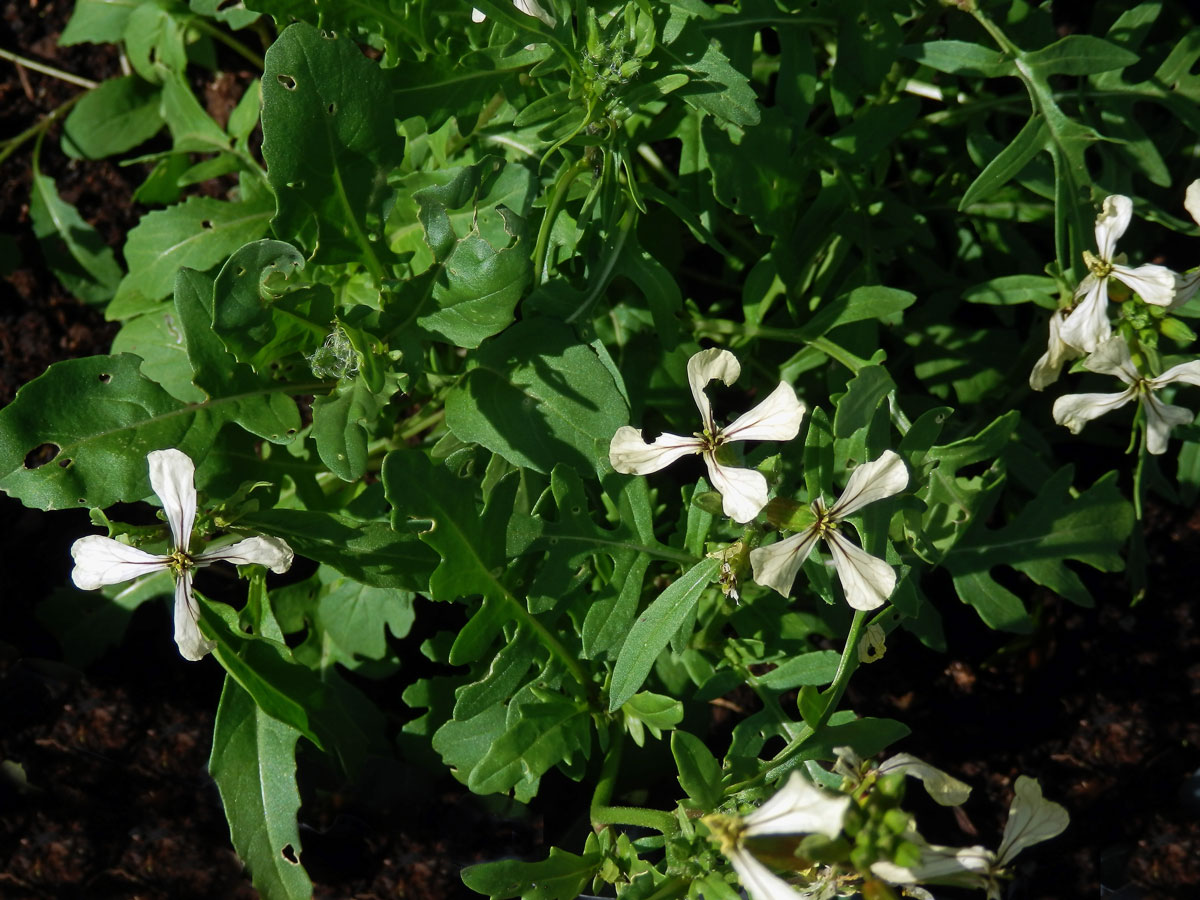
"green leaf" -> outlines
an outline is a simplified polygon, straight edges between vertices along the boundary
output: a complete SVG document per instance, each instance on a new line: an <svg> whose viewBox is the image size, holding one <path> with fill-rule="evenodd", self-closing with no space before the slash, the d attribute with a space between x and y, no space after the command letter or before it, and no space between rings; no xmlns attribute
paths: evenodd
<svg viewBox="0 0 1200 900"><path fill-rule="evenodd" d="M531 634L522 628L493 658L484 675L479 679L458 689L453 714L455 719L461 721L472 718L492 706L503 703L510 698L521 683L533 660L533 652L537 645ZM456 656L452 650L452 661Z"/></svg>
<svg viewBox="0 0 1200 900"><path fill-rule="evenodd" d="M238 520L238 524L251 530L283 538L296 553L325 564L349 578L371 587L407 590L424 590L436 561L435 555L412 535L395 532L383 523L361 521L329 513L309 510L273 509L250 513Z"/></svg>
<svg viewBox="0 0 1200 900"><path fill-rule="evenodd" d="M723 798L721 766L702 741L686 731L676 730L671 735L671 750L678 772L678 780L683 789L699 808L709 810L716 809Z"/></svg>
<svg viewBox="0 0 1200 900"><path fill-rule="evenodd" d="M834 435L838 438L847 438L869 423L881 401L890 393L896 390L896 386L887 372L882 366L873 365L861 368L848 385L847 391L838 401L835 408Z"/></svg>
<svg viewBox="0 0 1200 900"><path fill-rule="evenodd" d="M560 762L569 762L576 752L588 756L591 733L591 717L587 706L559 694L535 690L537 702L520 705L517 711L509 713L510 725L471 771L467 783L472 792L480 794L506 792L524 780L536 779Z"/></svg>
<svg viewBox="0 0 1200 900"><path fill-rule="evenodd" d="M74 149L86 158L97 159L124 152L150 139L161 129L164 123L160 111L160 91L156 86L134 75L108 79L83 96L71 111L63 125L66 150Z"/></svg>
<svg viewBox="0 0 1200 900"><path fill-rule="evenodd" d="M459 440L480 444L516 465L548 474L556 464L565 463L582 472L608 470L608 445L617 429L628 422L628 408L612 376L593 349L580 343L570 327L545 319L522 322L484 345L476 356L477 364L449 394L446 401L446 424Z"/></svg>
<svg viewBox="0 0 1200 900"><path fill-rule="evenodd" d="M644 730L649 730L656 739L660 739L662 730L669 730L682 721L684 714L683 704L675 698L650 692L639 692L621 707L626 727L636 744L640 747L644 745Z"/></svg>
<svg viewBox="0 0 1200 900"><path fill-rule="evenodd" d="M85 42L97 44L108 43L118 43L122 37L131 11L146 0L77 0L67 24L57 42L61 46L69 46Z"/></svg>
<svg viewBox="0 0 1200 900"><path fill-rule="evenodd" d="M134 611L145 602L162 597L174 597L174 577L168 571L159 571L132 582L106 586L97 591L81 591L71 588L57 590L38 604L36 611L37 619L54 634L63 650L63 656L71 666L83 668L102 656L108 649L120 643Z"/></svg>
<svg viewBox="0 0 1200 900"><path fill-rule="evenodd" d="M1074 468L1067 466L1057 470L1010 524L993 531L978 521L947 555L943 562L954 578L961 599L975 607L982 619L993 628L1027 633L1033 626L1020 599L992 580L990 570L999 565L1008 565L1080 606L1093 606L1091 596L1076 573L1066 566L1066 560L1075 560L1105 572L1119 571L1125 566L1119 552L1134 526L1133 509L1116 488L1116 473L1110 473L1073 499L1070 494Z"/></svg>
<svg viewBox="0 0 1200 900"><path fill-rule="evenodd" d="M908 292L877 285L856 288L822 307L800 330L804 340L811 341L842 325L865 320L890 321L916 301L916 296Z"/></svg>
<svg viewBox="0 0 1200 900"><path fill-rule="evenodd" d="M342 577L331 567L323 567L318 570L321 586L313 613L313 626L325 638L325 652L346 666L353 666L360 657L372 660L381 660L388 654L387 631L400 640L407 635L415 618L412 593L365 585L353 579Z"/></svg>
<svg viewBox="0 0 1200 900"><path fill-rule="evenodd" d="M973 286L964 291L962 296L967 302L1003 306L1032 302L1044 308L1056 309L1059 292L1059 286L1055 279L1037 275L1009 275L997 277Z"/></svg>
<svg viewBox="0 0 1200 900"><path fill-rule="evenodd" d="M458 479L445 467L433 465L425 454L414 450L395 450L385 457L382 469L386 497L393 507L392 524L396 530L408 530L410 520L429 523L419 538L442 557L429 579L430 597L437 601L451 601L473 596L513 599L496 575L504 561L504 534L486 529L470 492L464 492Z"/></svg>
<svg viewBox="0 0 1200 900"><path fill-rule="evenodd" d="M702 591L714 580L720 567L720 560L707 558L697 563L665 589L638 618L627 635L616 662L609 691L609 711L613 713L634 696L641 687L657 658L696 604Z"/></svg>
<svg viewBox="0 0 1200 900"><path fill-rule="evenodd" d="M784 691L807 685L820 686L832 683L837 671L840 660L840 653L830 650L808 652L786 660L772 670L756 678L759 683L773 690Z"/></svg>
<svg viewBox="0 0 1200 900"><path fill-rule="evenodd" d="M1044 118L1034 114L1008 146L992 159L963 194L958 207L959 211L965 211L972 205L987 198L1018 175L1046 145L1049 135Z"/></svg>
<svg viewBox="0 0 1200 900"><path fill-rule="evenodd" d="M941 40L900 48L900 54L936 70L952 74L992 78L1016 74L1015 62L999 52L973 43L955 40Z"/></svg>
<svg viewBox="0 0 1200 900"><path fill-rule="evenodd" d="M295 748L301 732L265 714L231 676L227 676L216 716L209 768L220 792L234 847L250 870L254 886L265 900L300 900L312 897L312 885L300 862L301 848L297 817L301 801L296 783Z"/></svg>
<svg viewBox="0 0 1200 900"><path fill-rule="evenodd" d="M1030 69L1043 76L1055 74L1079 76L1126 68L1140 60L1136 54L1094 35L1075 34L1067 36L1044 48L1023 54L1022 63Z"/></svg>
<svg viewBox="0 0 1200 900"><path fill-rule="evenodd" d="M532 863L509 859L469 866L462 870L462 880L467 887L494 900L508 900L515 897L524 900L575 900L598 870L603 860L602 852L592 851L580 856L552 847L546 860Z"/></svg>
<svg viewBox="0 0 1200 900"><path fill-rule="evenodd" d="M693 20L682 29L678 38L663 48L666 56L674 62L675 66L690 77L691 81L674 92L688 104L711 115L717 119L738 126L753 126L760 120L757 98L747 76L734 67L720 45L702 30L699 22Z"/></svg>
<svg viewBox="0 0 1200 900"><path fill-rule="evenodd" d="M361 262L378 279L384 274L377 255L383 244L377 241L385 192L382 188L385 172L402 161L402 146L395 127L390 88L377 63L365 57L349 38L299 22L285 29L268 50L262 84L263 155L279 208L272 223L278 236L287 239L303 237L313 248L314 263Z"/></svg>
<svg viewBox="0 0 1200 900"><path fill-rule="evenodd" d="M184 267L205 271L224 261L240 247L258 238L266 231L272 212L269 195L234 203L204 197L190 197L181 204L145 215L129 235L123 252L130 271L121 282L106 315L115 320L154 308L155 302L171 293L178 270Z"/></svg>
<svg viewBox="0 0 1200 900"><path fill-rule="evenodd" d="M211 327L233 354L243 362L253 364L256 354L275 336L276 324L268 298L273 299L288 287L288 282L305 268L304 256L289 243L264 238L241 246L224 262L216 279L212 310Z"/></svg>
<svg viewBox="0 0 1200 900"><path fill-rule="evenodd" d="M145 454L154 449L176 448L201 461L227 417L228 407L220 401L207 404L183 404L141 374L139 357L125 354L117 356L97 356L54 363L45 373L22 387L13 401L0 411L0 488L28 506L45 509L85 506L105 507L119 501L136 501L150 494ZM26 457L45 444L54 454L44 461Z"/></svg>
<svg viewBox="0 0 1200 900"><path fill-rule="evenodd" d="M31 189L30 216L34 232L41 244L48 266L55 275L72 294L88 303L100 303L111 298L123 274L112 251L95 230L81 218L76 208L62 200L52 179L35 170Z"/></svg>
<svg viewBox="0 0 1200 900"><path fill-rule="evenodd" d="M338 477L347 482L356 481L366 472L368 461L368 427L378 416L383 398L378 398L360 377L341 381L332 394L315 397L313 404L313 422L312 433L322 462Z"/></svg>

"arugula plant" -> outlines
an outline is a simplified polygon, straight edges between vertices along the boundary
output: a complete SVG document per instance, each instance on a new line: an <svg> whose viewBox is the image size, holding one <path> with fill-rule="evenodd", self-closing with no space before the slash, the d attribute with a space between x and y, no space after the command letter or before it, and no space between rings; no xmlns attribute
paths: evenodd
<svg viewBox="0 0 1200 900"><path fill-rule="evenodd" d="M76 547L76 583L104 594L53 597L45 609L73 659L86 663L120 638L122 618L144 601L172 595L189 656L211 655L227 672L210 758L236 846L265 898L310 897L297 821L296 753L302 739L347 783L396 753L449 771L472 792L532 801L549 772L589 785L588 840L536 862L497 862L467 869L465 883L489 897L737 897L737 879L758 900L808 890L889 896L945 881L994 893L1015 851L1062 831L1066 814L1030 778L1017 782L1013 834L1000 849L932 847L902 806L904 777L863 763L907 734L902 722L859 717L842 703L850 677L899 639L946 649L939 610L965 602L994 630L1031 632L1042 590L1090 607L1086 571L1129 572L1140 597L1146 564L1136 528L1147 492L1190 502L1200 487L1200 434L1171 392L1200 382L1191 353L1198 278L1156 264L1192 226L1181 214L1200 132L1197 26L1175 2L1095 3L1083 31L1061 37L1048 3L885 0L683 0L298 3L282 0L80 3L61 40L120 43L130 74L101 83L2 151L34 138L31 217L49 264L68 288L122 325L110 355L56 363L0 412L0 489L41 510L85 506L108 535ZM39 169L41 142L58 119L66 153L153 163L135 198L151 207L115 257ZM193 92L194 74L234 56L260 70L225 123L215 122ZM240 563L248 585L240 609L191 588L192 568L218 558ZM153 485L173 530L110 522L105 507L153 497ZM726 741L709 735L708 704L736 690L747 711ZM397 729L356 685L382 678L411 714ZM426 600L452 608L458 626L405 642ZM1118 377L1118 393L1044 394L1059 377L1089 388L1091 373ZM169 498L153 467L169 457L179 473ZM434 675L411 677L401 655L420 652ZM266 579L295 553L309 573ZM244 540L193 552L221 531Z"/></svg>

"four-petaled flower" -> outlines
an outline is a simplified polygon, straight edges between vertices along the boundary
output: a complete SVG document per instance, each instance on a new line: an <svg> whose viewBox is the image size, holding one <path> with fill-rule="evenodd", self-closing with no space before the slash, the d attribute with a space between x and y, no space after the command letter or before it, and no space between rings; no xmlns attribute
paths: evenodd
<svg viewBox="0 0 1200 900"><path fill-rule="evenodd" d="M908 487L908 473L903 461L895 452L888 450L875 460L861 465L852 472L842 496L828 510L819 496L810 505L816 520L805 530L771 545L752 550L750 556L754 581L761 585L772 588L785 597L789 595L796 575L820 538L825 539L849 605L857 610L872 610L886 602L896 585L896 572L886 562L870 555L847 539L839 530L845 518L871 503L894 495Z"/></svg>
<svg viewBox="0 0 1200 900"><path fill-rule="evenodd" d="M1179 364L1152 378L1143 376L1133 364L1128 346L1124 338L1117 336L1105 342L1084 361L1083 365L1091 371L1115 376L1128 386L1120 393L1085 393L1064 395L1055 401L1052 410L1055 421L1077 435L1086 423L1135 399L1139 400L1145 413L1147 445L1149 452L1156 455L1165 452L1170 428L1192 422L1195 414L1185 408L1164 403L1154 395L1169 383L1180 382L1200 386L1200 360Z"/></svg>
<svg viewBox="0 0 1200 900"><path fill-rule="evenodd" d="M703 430L689 437L664 432L652 443L647 443L639 429L623 425L610 442L610 462L618 473L643 475L652 473L689 454L702 453L713 485L723 496L723 512L738 523L746 523L755 518L768 501L768 486L765 477L755 470L728 466L719 461L719 451L724 444L748 440L788 441L796 437L805 411L790 385L782 383L758 405L722 429L715 424L710 404L704 390L709 381L717 379L730 386L740 376L740 364L730 351L715 348L699 352L688 360L687 373L692 395L701 414Z"/></svg>
<svg viewBox="0 0 1200 900"><path fill-rule="evenodd" d="M1057 336L1061 341L1081 352L1091 352L1112 334L1107 310L1108 296L1108 278L1115 278L1137 293L1145 302L1164 307L1171 305L1176 289L1176 275L1164 266L1148 264L1133 268L1114 262L1117 241L1127 229L1132 216L1132 201L1126 196L1113 195L1105 198L1101 211L1096 220L1095 232L1098 254L1083 253L1090 272L1076 290L1076 298L1083 298L1068 315ZM1052 330L1051 341L1055 338Z"/></svg>
<svg viewBox="0 0 1200 900"><path fill-rule="evenodd" d="M76 564L70 577L78 588L88 590L122 582L159 570L171 570L176 580L174 615L175 639L182 657L198 661L216 645L202 636L197 623L198 612L192 590L193 569L221 560L237 565L260 564L277 573L285 572L291 565L293 553L284 541L276 537L256 536L194 555L188 552L197 504L194 482L194 464L188 456L176 449L151 451L147 456L151 486L161 501L172 534L174 550L166 555L152 554L104 536L92 535L77 539L70 550Z"/></svg>
<svg viewBox="0 0 1200 900"><path fill-rule="evenodd" d="M746 848L745 841L750 838L780 835L821 834L834 841L841 832L851 799L848 795L833 795L815 786L797 772L793 772L785 786L755 811L741 818L718 815L707 816L703 820L720 845L752 900L796 900L805 893L798 894L787 882L775 874Z"/></svg>

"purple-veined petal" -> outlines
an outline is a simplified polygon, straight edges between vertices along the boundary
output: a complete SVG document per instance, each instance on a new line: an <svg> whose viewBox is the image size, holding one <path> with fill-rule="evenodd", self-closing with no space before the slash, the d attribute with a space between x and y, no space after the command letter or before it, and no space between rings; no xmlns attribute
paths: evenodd
<svg viewBox="0 0 1200 900"><path fill-rule="evenodd" d="M740 416L722 431L727 441L763 440L768 441L790 441L797 436L806 409L804 404L797 398L791 385L781 382L771 394L749 411Z"/></svg>
<svg viewBox="0 0 1200 900"><path fill-rule="evenodd" d="M1132 361L1127 341L1122 336L1113 336L1099 345L1084 361L1084 367L1093 372L1115 376L1129 386L1140 380L1140 376Z"/></svg>
<svg viewBox="0 0 1200 900"><path fill-rule="evenodd" d="M774 795L753 812L744 817L744 835L748 837L772 835L821 834L833 840L840 834L851 798L844 794L832 794L817 787L794 770L785 785Z"/></svg>
<svg viewBox="0 0 1200 900"><path fill-rule="evenodd" d="M204 565L217 561L225 561L235 565L260 564L278 574L285 572L290 568L293 560L293 552L283 540L272 536L252 536L230 545L208 550L194 558L197 565Z"/></svg>
<svg viewBox="0 0 1200 900"><path fill-rule="evenodd" d="M1112 333L1107 310L1108 297L1107 292L1107 278L1098 278L1090 274L1081 283L1078 293L1084 294L1083 299L1068 315L1060 331L1060 339L1070 346L1083 353L1091 353L1102 342L1108 339Z"/></svg>
<svg viewBox="0 0 1200 900"><path fill-rule="evenodd" d="M1096 393L1071 394L1059 397L1054 403L1052 409L1053 418L1057 423L1066 427L1074 434L1078 434L1087 422L1123 406L1135 397L1135 392L1131 388L1116 394Z"/></svg>
<svg viewBox="0 0 1200 900"><path fill-rule="evenodd" d="M725 466L717 461L712 453L704 453L704 460L709 473L711 484L722 494L723 512L737 523L743 524L754 519L768 502L768 485L765 477L756 470L737 467Z"/></svg>
<svg viewBox="0 0 1200 900"><path fill-rule="evenodd" d="M795 890L785 881L771 872L769 868L759 861L748 850L738 847L728 851L729 860L737 875L740 882L752 900L797 900L798 896Z"/></svg>
<svg viewBox="0 0 1200 900"><path fill-rule="evenodd" d="M1127 230L1132 214L1132 200L1122 195L1112 195L1105 198L1102 209L1096 219L1095 234L1100 258L1106 262L1111 262L1115 254L1117 241Z"/></svg>
<svg viewBox="0 0 1200 900"><path fill-rule="evenodd" d="M826 540L848 604L854 609L866 611L876 609L887 601L896 585L896 574L894 569L884 561L870 555L837 531L831 531L827 536Z"/></svg>
<svg viewBox="0 0 1200 900"><path fill-rule="evenodd" d="M115 584L134 579L149 573L167 568L167 558L138 549L101 535L90 535L74 541L70 552L76 563L71 574L72 581L81 590L93 590L105 585Z"/></svg>
<svg viewBox="0 0 1200 900"><path fill-rule="evenodd" d="M753 549L750 553L750 559L754 581L760 585L772 588L785 597L789 596L795 579L806 559L810 556L818 538L816 528L810 528L768 546Z"/></svg>
<svg viewBox="0 0 1200 900"><path fill-rule="evenodd" d="M1173 271L1165 267L1153 264L1147 264L1133 268L1121 265L1113 265L1112 277L1120 281L1134 291L1147 303L1159 306L1171 306L1177 288L1177 277Z"/></svg>
<svg viewBox="0 0 1200 900"><path fill-rule="evenodd" d="M650 444L644 440L641 430L628 426L621 426L611 439L609 455L611 464L618 473L643 475L658 471L673 462L687 455L700 452L703 446L702 440L694 436L686 437L665 432Z"/></svg>
<svg viewBox="0 0 1200 900"><path fill-rule="evenodd" d="M1160 389L1170 383L1181 382L1200 387L1200 360L1194 360L1189 362L1179 364L1168 369L1158 376L1147 380L1148 384L1155 390Z"/></svg>
<svg viewBox="0 0 1200 900"><path fill-rule="evenodd" d="M147 456L151 486L161 502L177 548L186 552L188 548L196 513L196 493L194 485L194 463L187 455L175 449L151 451Z"/></svg>
<svg viewBox="0 0 1200 900"><path fill-rule="evenodd" d="M192 591L192 571L186 568L176 580L174 611L174 637L181 656L190 661L198 661L214 649L217 644L203 637L198 625L198 611Z"/></svg>
<svg viewBox="0 0 1200 900"><path fill-rule="evenodd" d="M687 364L687 376L691 393L700 412L704 428L711 434L715 434L716 428L712 415L711 406L704 389L711 380L718 379L728 386L733 384L740 375L740 364L734 355L725 349L711 348L699 352L691 356Z"/></svg>
<svg viewBox="0 0 1200 900"><path fill-rule="evenodd" d="M886 450L876 460L859 465L851 474L842 495L829 512L835 521L850 515L869 504L894 495L902 491L907 487L909 476L903 460L894 451Z"/></svg>
<svg viewBox="0 0 1200 900"><path fill-rule="evenodd" d="M1147 432L1147 449L1151 454L1160 455L1166 451L1170 431L1173 427L1192 423L1195 417L1193 412L1185 408L1164 403L1150 393L1143 396L1143 407L1145 411Z"/></svg>

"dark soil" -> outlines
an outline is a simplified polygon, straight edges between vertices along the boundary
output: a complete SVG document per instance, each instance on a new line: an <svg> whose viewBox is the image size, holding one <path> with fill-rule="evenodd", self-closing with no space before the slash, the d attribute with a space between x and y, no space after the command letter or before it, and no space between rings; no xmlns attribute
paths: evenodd
<svg viewBox="0 0 1200 900"><path fill-rule="evenodd" d="M929 652L902 632L894 635L884 661L855 675L850 701L861 714L889 715L910 725L914 734L898 747L941 766L977 788L963 815L921 806L922 820L942 843L997 845L1016 776L1038 776L1047 795L1068 807L1073 825L1062 837L1026 853L1010 895L1031 898L1200 896L1200 639L1195 622L1194 585L1200 582L1200 519L1159 510L1149 529L1151 587L1146 600L1134 609L1119 578L1095 583L1098 608L1084 611L1031 588L1028 600L1039 611L1039 631L1019 641L989 631L955 599L944 605L950 655ZM122 643L83 673L60 662L61 650L35 616L36 603L66 582L71 540L92 530L83 511L40 513L0 495L0 537L6 576L0 603L0 898L251 898L256 895L230 847L220 800L205 769L222 674L216 665L184 663L174 651L166 607L139 608ZM401 820L377 814L363 796L306 783L301 817L306 862L322 898L466 897L457 869L470 862L514 854L541 857L542 813L518 822L504 820L447 779L420 785ZM56 360L106 352L116 328L70 296L46 270L28 222L29 147L0 164L0 234L13 236L20 260L0 280L0 405ZM41 167L114 248L143 211L128 200L146 170L68 160L47 140ZM54 42L70 11L67 2L4 3L0 45L97 80L119 71L111 46L58 48ZM0 61L0 134L11 136L30 126L79 89ZM561 835L572 823L558 820L554 789L542 799L548 831ZM230 91L217 84L203 94L219 116Z"/></svg>

